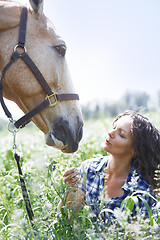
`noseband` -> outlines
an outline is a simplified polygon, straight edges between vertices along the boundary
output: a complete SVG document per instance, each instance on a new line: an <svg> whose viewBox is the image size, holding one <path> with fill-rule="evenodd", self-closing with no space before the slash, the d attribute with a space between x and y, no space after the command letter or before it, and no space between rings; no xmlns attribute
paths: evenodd
<svg viewBox="0 0 160 240"><path fill-rule="evenodd" d="M23 127L28 123L30 122L32 117L36 115L44 109L48 107L54 107L57 103L61 101L72 100L79 100L79 98L78 94L67 93L65 94L58 94L51 90L50 86L48 84L44 78L42 74L27 53L27 50L25 46L26 31L27 19L27 9L26 7L22 7L21 12L20 24L19 33L19 39L18 44L14 47L14 51L8 63L4 68L1 75L0 80L0 101L3 109L7 117L13 122L13 120L12 116L10 112L5 104L3 97L3 88L2 81L5 75L5 74L12 64L19 58L23 59L23 60L27 65L35 76L42 87L44 91L47 95L43 102L37 106L18 120L14 122L14 124L16 128ZM22 53L20 53L16 50L21 49Z"/></svg>

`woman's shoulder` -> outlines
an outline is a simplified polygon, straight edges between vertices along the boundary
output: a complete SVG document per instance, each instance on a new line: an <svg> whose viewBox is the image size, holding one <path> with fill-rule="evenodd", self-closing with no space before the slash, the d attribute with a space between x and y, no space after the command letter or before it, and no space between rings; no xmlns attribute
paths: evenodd
<svg viewBox="0 0 160 240"><path fill-rule="evenodd" d="M108 159L110 157L106 156L101 156L103 157L98 157L85 160L81 165L80 167L81 171L85 172L90 169L90 170L95 171L99 171L107 165Z"/></svg>

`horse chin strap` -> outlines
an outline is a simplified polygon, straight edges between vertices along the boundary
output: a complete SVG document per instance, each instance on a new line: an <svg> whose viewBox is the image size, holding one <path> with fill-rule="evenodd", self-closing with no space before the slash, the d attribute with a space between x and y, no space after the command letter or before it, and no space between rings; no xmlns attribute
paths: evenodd
<svg viewBox="0 0 160 240"><path fill-rule="evenodd" d="M31 121L32 116L33 117L44 109L48 107L54 107L57 103L61 101L72 100L79 100L79 98L78 94L67 93L65 94L58 94L51 90L50 86L48 84L44 78L42 74L27 53L27 50L25 46L26 31L27 19L27 9L26 7L22 7L21 11L21 15L19 33L19 40L18 44L14 47L14 51L8 63L4 68L1 75L0 80L0 101L3 109L6 115L14 124L16 128L21 128ZM5 74L10 67L18 58L21 58L27 65L35 76L38 81L47 95L43 102L37 106L32 110L16 121L14 121L10 112L5 104L3 97L3 88L2 81L5 75Z"/></svg>

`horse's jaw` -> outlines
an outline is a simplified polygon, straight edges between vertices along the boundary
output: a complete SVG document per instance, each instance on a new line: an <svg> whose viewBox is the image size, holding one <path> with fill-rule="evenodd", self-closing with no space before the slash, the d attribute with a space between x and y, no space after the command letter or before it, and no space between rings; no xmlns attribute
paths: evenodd
<svg viewBox="0 0 160 240"><path fill-rule="evenodd" d="M54 123L51 130L46 134L45 135L45 140L47 145L52 146L61 150L62 152L67 153L72 153L76 151L77 151L79 143L82 137L83 127L83 123L78 121L77 122L76 126L72 127L74 126L71 127L68 122L62 119L55 123Z"/></svg>

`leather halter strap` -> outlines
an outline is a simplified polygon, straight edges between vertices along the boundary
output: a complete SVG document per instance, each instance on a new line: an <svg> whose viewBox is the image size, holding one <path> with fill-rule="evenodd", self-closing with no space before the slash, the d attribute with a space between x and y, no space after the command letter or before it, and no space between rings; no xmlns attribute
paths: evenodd
<svg viewBox="0 0 160 240"><path fill-rule="evenodd" d="M3 97L3 90L2 79L4 78L5 74L12 64L19 58L21 58L26 64L30 69L42 87L46 94L47 95L43 102L37 106L14 123L14 124L16 128L23 127L28 123L30 122L32 117L33 117L44 109L48 107L54 107L57 103L61 101L74 100L79 100L79 98L78 94L70 93L64 93L58 94L51 90L50 86L48 84L42 74L27 53L27 51L25 47L26 29L27 21L27 9L26 7L22 7L21 12L20 24L19 33L19 39L18 43L14 48L14 52L11 57L10 60L3 70L0 79L0 101L3 109L7 117L13 121L12 115L5 104ZM22 52L23 53L19 53L19 51L17 51L20 47Z"/></svg>

